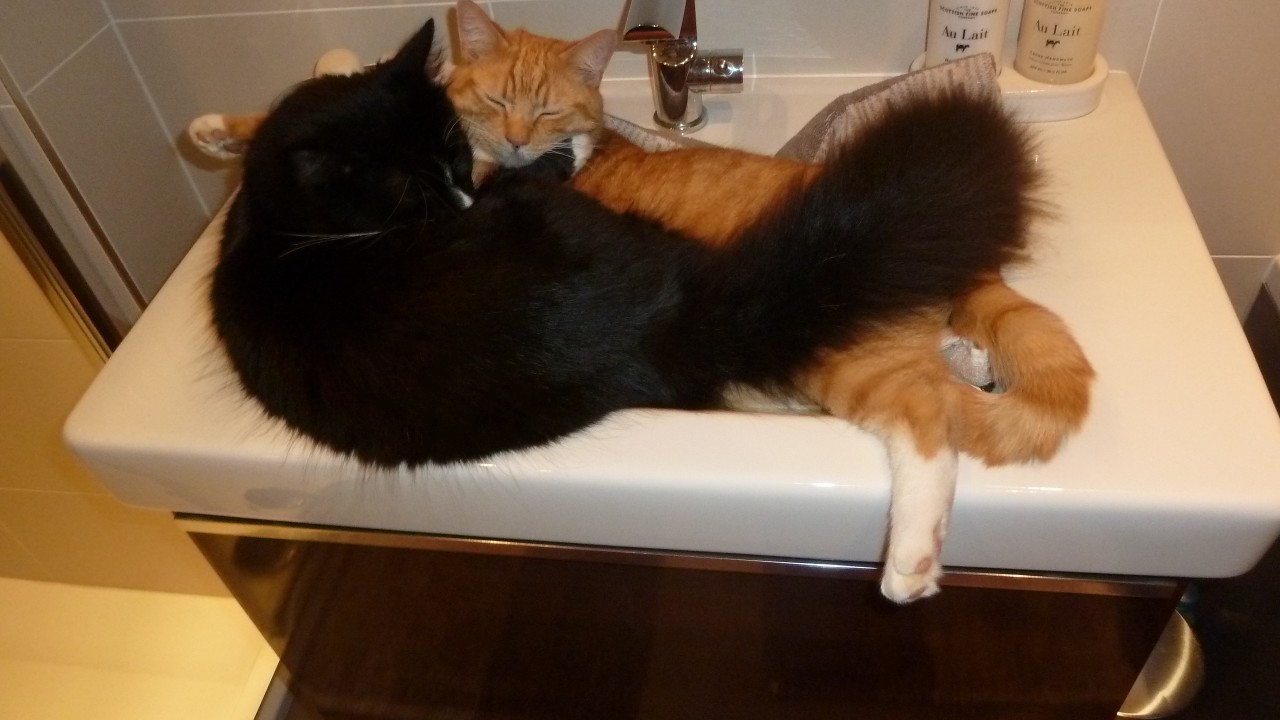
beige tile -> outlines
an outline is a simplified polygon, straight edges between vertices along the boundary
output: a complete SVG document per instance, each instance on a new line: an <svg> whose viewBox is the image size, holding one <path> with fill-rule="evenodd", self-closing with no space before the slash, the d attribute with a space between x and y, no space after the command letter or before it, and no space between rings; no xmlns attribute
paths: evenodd
<svg viewBox="0 0 1280 720"><path fill-rule="evenodd" d="M0 693L0 717L28 720L91 718L95 720L252 720L274 669L276 658L233 599L180 595L0 579L0 596L5 598L5 612L0 614L0 677L4 677L5 691Z"/></svg>
<svg viewBox="0 0 1280 720"><path fill-rule="evenodd" d="M25 546L40 565L47 568L52 579L61 582L132 589L225 596L227 591L194 545L166 513L128 507L108 495L0 490L0 522Z"/></svg>
<svg viewBox="0 0 1280 720"><path fill-rule="evenodd" d="M49 139L111 241L126 268L146 297L152 296L209 220L186 174L171 137L162 129L114 33L100 34L27 97L29 103Z"/></svg>
<svg viewBox="0 0 1280 720"><path fill-rule="evenodd" d="M51 580L50 576L46 569L42 567L27 550L7 528L0 524L0 578L17 578L33 580Z"/></svg>
<svg viewBox="0 0 1280 720"><path fill-rule="evenodd" d="M187 17L197 15L225 15L251 13L255 14L302 10L347 8L369 6L422 5L421 0L105 0L114 18L130 20Z"/></svg>
<svg viewBox="0 0 1280 720"><path fill-rule="evenodd" d="M21 89L27 90L68 57L93 35L107 26L107 18L99 2L49 2L45 0L5 0L0 6L0 54Z"/></svg>
<svg viewBox="0 0 1280 720"><path fill-rule="evenodd" d="M87 356L81 346L70 340L26 340L0 339L0 437L0 488L74 492L105 492L64 446L61 439L61 429L65 419L98 370L99 364Z"/></svg>
<svg viewBox="0 0 1280 720"><path fill-rule="evenodd" d="M70 339L60 319L49 304L42 291L8 240L0 234L0 339Z"/></svg>

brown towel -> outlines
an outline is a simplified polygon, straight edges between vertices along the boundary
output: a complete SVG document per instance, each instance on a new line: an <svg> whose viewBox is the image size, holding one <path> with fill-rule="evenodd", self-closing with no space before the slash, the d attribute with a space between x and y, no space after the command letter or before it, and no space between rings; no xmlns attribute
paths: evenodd
<svg viewBox="0 0 1280 720"><path fill-rule="evenodd" d="M820 112L775 154L780 157L810 162L820 162L830 150L832 143L855 136L860 129L877 118L892 104L915 95L932 93L945 88L964 88L978 96L993 94L998 97L1000 93L996 66L992 55L984 53L885 80L839 97Z"/></svg>

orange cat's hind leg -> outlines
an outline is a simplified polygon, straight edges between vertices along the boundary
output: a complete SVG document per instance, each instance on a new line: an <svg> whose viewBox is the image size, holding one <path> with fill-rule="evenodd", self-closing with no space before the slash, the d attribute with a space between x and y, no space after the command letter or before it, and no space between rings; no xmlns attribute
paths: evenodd
<svg viewBox="0 0 1280 720"><path fill-rule="evenodd" d="M988 350L993 373L1003 392L992 394L971 394L959 405L964 417L964 435L956 440L961 449L991 465L1051 459L1070 435L1079 429L1088 415L1094 371L1064 322L1053 312L1022 296L1001 281L984 284L957 301L951 321L954 331Z"/></svg>
<svg viewBox="0 0 1280 720"><path fill-rule="evenodd" d="M882 595L896 603L905 603L936 594L939 590L938 582L942 575L940 556L953 502L958 462L958 453L950 447L941 447L930 456L921 453L913 435L903 428L881 434L886 444L892 475L889 526L881 586Z"/></svg>

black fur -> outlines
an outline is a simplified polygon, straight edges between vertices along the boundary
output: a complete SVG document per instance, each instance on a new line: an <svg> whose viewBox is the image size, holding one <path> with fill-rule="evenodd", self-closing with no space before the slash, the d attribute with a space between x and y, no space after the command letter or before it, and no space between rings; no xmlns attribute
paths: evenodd
<svg viewBox="0 0 1280 720"><path fill-rule="evenodd" d="M568 169L553 159L494 178L466 206L458 191L470 194L471 153L443 90L430 79L433 27L430 20L392 60L360 75L309 80L283 99L260 128L245 159L244 183L229 213L212 292L215 325L244 388L267 412L325 445L374 465L457 461L548 443L624 407L712 408L728 382L784 386L823 349L848 344L864 327L951 297L1018 255L1032 206L1028 196L1034 177L1022 136L993 103L956 97L902 106L838 158L818 180L727 249L709 249L635 217L614 215L560 183Z"/></svg>

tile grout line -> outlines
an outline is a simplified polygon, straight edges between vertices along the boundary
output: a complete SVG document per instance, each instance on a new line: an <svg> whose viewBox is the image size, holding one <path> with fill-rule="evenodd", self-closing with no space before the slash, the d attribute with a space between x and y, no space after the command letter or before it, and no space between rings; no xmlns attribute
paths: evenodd
<svg viewBox="0 0 1280 720"><path fill-rule="evenodd" d="M140 88L166 143L170 148L181 172L186 179L190 190L205 217L212 217L213 211L208 205L190 168L189 163L185 162L175 139L175 133L166 124L158 103L145 79L121 30L105 0L98 0L103 10L107 14L109 26L112 30L117 42L123 53L136 82Z"/></svg>
<svg viewBox="0 0 1280 720"><path fill-rule="evenodd" d="M25 560L43 576L32 580L43 582L53 582L55 575L47 565L39 559L31 549L4 521L0 518L0 533L9 538L21 552ZM0 576L0 580L6 579ZM0 488L0 493L4 492Z"/></svg>
<svg viewBox="0 0 1280 720"><path fill-rule="evenodd" d="M417 3L368 5L361 5L321 8L317 7L276 10L247 11L220 13L206 13L182 15L162 15L114 19L117 24L130 24L150 22L161 22L217 19L239 17L256 17L286 15L302 13L332 13L371 10L384 10L441 7L452 7L454 2L421 2Z"/></svg>
<svg viewBox="0 0 1280 720"><path fill-rule="evenodd" d="M23 89L23 94L28 96L35 92L39 87L77 56L91 43L110 27L109 21L88 38L28 88Z"/></svg>

